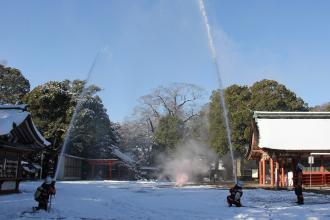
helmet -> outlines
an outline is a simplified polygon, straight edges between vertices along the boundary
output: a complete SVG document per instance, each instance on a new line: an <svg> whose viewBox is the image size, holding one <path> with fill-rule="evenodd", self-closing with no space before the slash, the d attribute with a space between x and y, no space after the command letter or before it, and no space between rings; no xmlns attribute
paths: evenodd
<svg viewBox="0 0 330 220"><path fill-rule="evenodd" d="M296 167L297 170L301 170L302 171L304 167L301 163L298 163Z"/></svg>
<svg viewBox="0 0 330 220"><path fill-rule="evenodd" d="M52 178L49 176L48 175L45 179L45 183L47 184L51 184L52 182Z"/></svg>
<svg viewBox="0 0 330 220"><path fill-rule="evenodd" d="M238 187L243 187L243 182L241 181L237 181L236 184Z"/></svg>

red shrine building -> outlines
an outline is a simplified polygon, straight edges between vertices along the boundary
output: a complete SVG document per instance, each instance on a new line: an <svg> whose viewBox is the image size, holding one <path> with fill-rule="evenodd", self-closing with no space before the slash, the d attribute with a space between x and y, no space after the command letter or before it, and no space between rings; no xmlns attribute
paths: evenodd
<svg viewBox="0 0 330 220"><path fill-rule="evenodd" d="M258 163L258 176L260 186L281 187L288 187L293 186L293 181L295 174L295 168L298 162L304 165L303 174L303 181L305 186L313 185L314 186L321 186L330 185L330 112L260 112L258 111L254 113L252 142L247 155L248 160L256 160Z"/></svg>
<svg viewBox="0 0 330 220"><path fill-rule="evenodd" d="M127 163L125 163L121 160L117 158L96 159L84 158L66 154L65 153L63 163L59 167L59 174L58 179L65 180L80 180L84 179L93 180L128 180L133 178L134 172L130 168Z"/></svg>

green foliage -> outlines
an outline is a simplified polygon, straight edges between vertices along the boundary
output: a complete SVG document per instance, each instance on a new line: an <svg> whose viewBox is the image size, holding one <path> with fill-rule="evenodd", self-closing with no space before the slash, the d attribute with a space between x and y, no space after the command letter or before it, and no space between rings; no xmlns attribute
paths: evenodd
<svg viewBox="0 0 330 220"><path fill-rule="evenodd" d="M69 110L73 108L72 104L71 96L69 92L70 85L66 81L60 82L51 81L45 84L39 86L34 89L23 98L24 103L29 104L29 110L32 114L33 120L36 125L42 132L45 137L52 142L55 149L59 149L61 147L66 130L72 114Z"/></svg>
<svg viewBox="0 0 330 220"><path fill-rule="evenodd" d="M157 155L161 152L169 153L174 151L175 145L185 137L197 135L197 131L194 126L200 122L196 119L199 117L200 100L204 94L204 90L195 85L186 83L173 83L166 86L160 86L152 91L152 92L140 98L140 104L136 109L135 116L138 116L137 121L141 122L147 126L138 126L145 131L139 132L143 138L130 139L132 145L134 142L133 149L145 149L146 155L153 155L147 158L157 158L153 160L159 162ZM195 134L189 133L194 132Z"/></svg>
<svg viewBox="0 0 330 220"><path fill-rule="evenodd" d="M252 94L250 108L256 111L307 111L308 109L307 105L301 98L297 97L295 93L287 89L284 85L277 82L273 80L265 80L267 79L254 83L250 89Z"/></svg>
<svg viewBox="0 0 330 220"><path fill-rule="evenodd" d="M223 112L220 103L220 98L219 91L213 91L210 99L209 114L208 113L209 121L209 129L210 145L215 151L221 155L225 155L227 147L226 130L225 125L223 118Z"/></svg>
<svg viewBox="0 0 330 220"><path fill-rule="evenodd" d="M247 146L249 145L252 132L251 130L252 116L252 111L307 111L308 109L307 104L293 92L287 89L284 85L272 80L263 80L253 84L250 88L246 86L233 85L225 89L224 92L225 101L228 109L228 115L230 124L232 145L237 152L244 154ZM210 144L220 155L224 155L228 151L227 134L225 127L223 115L223 110L220 103L220 96L219 91L213 91L210 101L209 117L209 135Z"/></svg>
<svg viewBox="0 0 330 220"><path fill-rule="evenodd" d="M19 70L14 68L6 67L0 64L0 97L0 103L7 104L12 104L21 103L22 97L27 93L30 91L30 85L29 81L25 78Z"/></svg>
<svg viewBox="0 0 330 220"><path fill-rule="evenodd" d="M191 120L186 123L185 134L185 139L192 139L200 142L207 145L209 141L209 136L208 132L209 128L208 114L209 105L204 105L196 117L192 118Z"/></svg>
<svg viewBox="0 0 330 220"><path fill-rule="evenodd" d="M85 85L85 81L77 80L72 82L67 80L60 82L53 81L39 86L34 89L24 97L24 102L29 105L29 109L37 126L43 133L45 137L53 143L53 150L59 152L63 144L65 136L67 132L69 124L79 102L79 107L70 133L69 140L68 153L78 156L97 158L100 157L106 157L110 155L109 145L115 142L111 127L111 123L100 98L95 94L101 89L95 85L89 86L84 90ZM80 96L83 91L84 97Z"/></svg>
<svg viewBox="0 0 330 220"><path fill-rule="evenodd" d="M160 119L159 124L155 132L154 137L154 141L157 145L162 146L166 149L167 153L172 153L175 148L175 146L179 141L182 137L183 133L183 121L176 117L175 117L168 115L161 118Z"/></svg>
<svg viewBox="0 0 330 220"><path fill-rule="evenodd" d="M81 106L77 113L77 117L73 122L73 128L70 134L70 143L68 149L69 153L74 155L78 155L83 157L94 158L106 158L111 155L111 151L109 147L111 144L115 144L115 137L113 133L112 126L101 100L98 96L87 96L80 104Z"/></svg>
<svg viewBox="0 0 330 220"><path fill-rule="evenodd" d="M250 144L251 130L252 113L248 107L251 99L251 94L248 87L244 86L233 85L225 89L225 98L229 112L230 127L232 131L232 144L235 150L241 154L245 153L245 147Z"/></svg>

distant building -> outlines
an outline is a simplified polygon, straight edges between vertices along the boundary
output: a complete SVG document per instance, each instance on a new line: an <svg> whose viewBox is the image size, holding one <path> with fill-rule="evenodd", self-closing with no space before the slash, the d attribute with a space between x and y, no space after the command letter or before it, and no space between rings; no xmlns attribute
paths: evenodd
<svg viewBox="0 0 330 220"><path fill-rule="evenodd" d="M259 164L258 174L260 186L285 187L292 185L292 180L295 174L295 168L298 162L304 165L303 176L304 184L308 186L309 184L322 186L323 185L330 185L330 112L255 112L254 115L252 142L247 157L250 160L257 160ZM310 167L308 160L309 156L313 156L314 162Z"/></svg>
<svg viewBox="0 0 330 220"><path fill-rule="evenodd" d="M0 105L0 193L5 193L18 192L19 188L19 183L22 179L23 165L26 163L21 159L34 151L35 151L44 149L51 144L39 133L32 120L31 115L27 110L26 105Z"/></svg>
<svg viewBox="0 0 330 220"><path fill-rule="evenodd" d="M134 173L129 165L125 163L116 157L112 158L104 159L96 159L84 158L66 154L64 156L63 163L59 166L59 170L60 168L58 179L63 180L82 180L86 179L101 180L129 180L134 179Z"/></svg>

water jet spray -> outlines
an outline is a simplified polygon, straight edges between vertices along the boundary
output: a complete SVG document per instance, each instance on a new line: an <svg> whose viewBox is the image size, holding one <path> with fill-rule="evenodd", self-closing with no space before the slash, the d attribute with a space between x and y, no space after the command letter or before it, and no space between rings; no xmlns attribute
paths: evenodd
<svg viewBox="0 0 330 220"><path fill-rule="evenodd" d="M233 149L231 138L231 132L229 123L228 112L227 107L225 102L223 85L221 77L221 73L220 68L218 62L217 55L215 47L214 40L211 29L206 12L205 6L204 4L204 0L198 0L200 12L201 12L206 30L207 34L209 47L211 52L212 60L215 67L216 72L219 86L219 92L221 105L220 108L222 108L223 112L223 116L225 124L227 135L227 139L229 147L232 162L233 168L233 174L235 182L237 182L236 164L235 164L234 160Z"/></svg>
<svg viewBox="0 0 330 220"><path fill-rule="evenodd" d="M107 49L106 47L100 50L99 50L94 59L86 77L84 86L81 93L79 95L76 107L73 113L68 129L66 133L64 141L59 158L57 165L55 174L54 178L54 182L57 179L60 171L60 166L64 161L64 157L65 153L70 137L73 126L78 113L81 109L83 100L87 92L88 85L95 68L95 66L100 57L106 53L107 53Z"/></svg>

